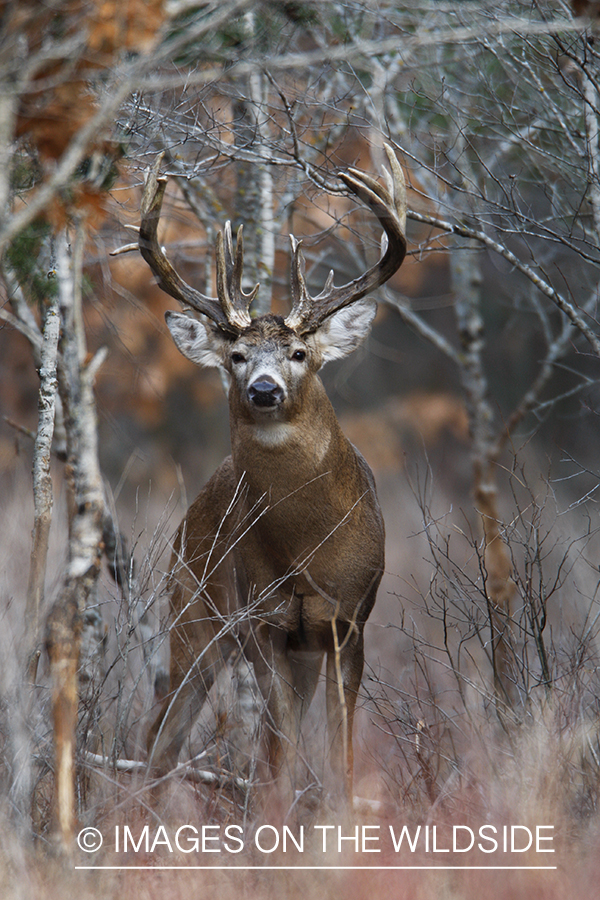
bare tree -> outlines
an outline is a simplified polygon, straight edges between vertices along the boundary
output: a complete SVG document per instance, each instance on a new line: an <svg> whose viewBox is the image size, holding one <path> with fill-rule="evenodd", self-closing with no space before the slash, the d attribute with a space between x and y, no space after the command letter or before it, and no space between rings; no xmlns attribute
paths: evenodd
<svg viewBox="0 0 600 900"><path fill-rule="evenodd" d="M504 542L498 479L500 457L519 428L534 428L564 396L590 388L592 376L583 347L597 357L600 347L594 315L597 301L596 195L598 142L595 55L583 23L572 20L570 7L561 2L537 8L526 18L522 3L508 1L490 8L488 4L418 4L410 9L386 3L375 12L363 5L324 4L318 14L318 27L295 55L293 40L301 30L288 28L288 54L276 55L282 40L266 39L265 7L243 20L247 38L234 74L244 73L250 87L242 103L231 99L231 74L226 68L210 87L201 80L201 112L191 103L161 110L162 144L182 145L175 135L184 133L195 154L188 171L196 179L235 156L237 165L254 171L255 192L244 189L249 204L255 204L264 169L269 166L283 203L270 211L268 196L260 209L273 219L267 230L283 231L302 187L293 166L300 167L314 187L327 181L327 166L371 142L375 157L385 133L402 149L415 178L413 220L422 224L417 252L423 257L436 252L450 255L455 316L455 334L442 334L404 298L387 289L382 299L456 367L469 416L472 440L474 502L484 537L496 690L501 707L519 705L505 651L514 592L514 574ZM512 408L490 392L489 352L502 361L501 337L487 333L488 302L504 303L502 289L484 303L482 291L490 292L481 270L495 257L506 267L518 299L513 315L526 321L531 339L546 344ZM558 369L566 359L579 383L566 387ZM257 70L249 47L263 55L271 89ZM585 279L585 298L577 299L572 277ZM227 201L238 213L240 209L239 185ZM343 29L344 48L334 44ZM304 72L289 77L287 67Z"/></svg>
<svg viewBox="0 0 600 900"><path fill-rule="evenodd" d="M542 649L547 607L524 607L531 543L514 541L515 449L554 423L561 408L585 419L587 433L597 437L598 285L600 202L598 52L587 19L574 19L567 3L480 2L344 3L159 2L129 4L127 16L116 17L117 5L57 3L41 15L36 3L0 5L0 240L6 296L0 318L28 338L43 381L35 461L36 522L27 610L34 620L44 615L44 548L49 516L48 461L54 419L54 452L68 453L73 482L68 576L51 614L48 647L55 671L63 665L69 680L55 680L56 735L61 782L59 808L63 844L68 847L74 826L73 779L77 702L90 686L102 683L103 625L95 607L105 501L101 491L92 385L103 355L88 357L81 273L95 227L102 227L103 248L123 243L117 227L139 223L115 190L112 214L124 222L105 217L111 188L136 194L149 161L160 151L177 188L167 198L174 223L187 208L203 222L204 236L185 262L203 271L200 288L211 294L213 232L224 218L256 224L257 244L245 248L250 283L262 282L260 312L274 299L283 308L288 231L306 234L307 279L319 284L333 263L347 282L378 252L371 234L331 176L340 164L379 162L384 139L399 149L408 177L411 254L416 260L447 259L444 300L454 311L442 324L423 298L406 298L401 281L378 296L416 336L428 361L437 360L464 400L470 423L473 497L475 581L491 649L479 689L487 696L489 678L505 725L520 714L533 689L513 649L534 632ZM433 797L435 777L424 726L419 728L419 765ZM580 459L581 502L598 483L592 464ZM545 692L555 676L546 647L539 654ZM55 357L53 347L57 305L63 334ZM189 251L176 237L168 253L181 258ZM519 354L526 357L508 391ZM466 612L460 624L468 634L472 620ZM90 648L82 671L81 644ZM53 385L54 358L60 390ZM64 28L50 27L57 15Z"/></svg>

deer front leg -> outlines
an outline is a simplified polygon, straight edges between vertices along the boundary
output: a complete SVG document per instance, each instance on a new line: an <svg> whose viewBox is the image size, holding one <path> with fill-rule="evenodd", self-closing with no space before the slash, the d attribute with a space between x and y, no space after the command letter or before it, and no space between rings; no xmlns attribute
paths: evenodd
<svg viewBox="0 0 600 900"><path fill-rule="evenodd" d="M327 656L326 679L326 694L328 729L331 751L331 766L338 785L342 788L345 801L351 805L353 796L353 729L354 715L358 691L361 681L364 663L364 645L362 629L335 620L331 623L334 634L334 646Z"/></svg>
<svg viewBox="0 0 600 900"><path fill-rule="evenodd" d="M207 624L206 632L200 636L195 627L193 641L185 626L175 627L171 633L170 691L163 703L160 711L148 734L147 743L149 765L164 774L176 766L179 754L205 701L207 694L224 663L223 646L216 643L212 629Z"/></svg>
<svg viewBox="0 0 600 900"><path fill-rule="evenodd" d="M206 696L214 678L214 673L199 674L191 671L183 682L171 693L166 697L159 713L149 732L147 740L148 765L163 774L175 768L182 746L189 734L205 700Z"/></svg>
<svg viewBox="0 0 600 900"><path fill-rule="evenodd" d="M282 793L291 802L299 780L301 761L299 750L299 739L302 714L306 705L296 686L296 675L287 648L287 633L282 629L263 623L254 630L252 643L247 648L254 666L255 675L267 708L267 748L269 768L278 781Z"/></svg>

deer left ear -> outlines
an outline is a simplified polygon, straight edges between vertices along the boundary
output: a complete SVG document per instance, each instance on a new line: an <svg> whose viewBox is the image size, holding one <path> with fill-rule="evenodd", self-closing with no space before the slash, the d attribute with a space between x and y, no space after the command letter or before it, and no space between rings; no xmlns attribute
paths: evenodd
<svg viewBox="0 0 600 900"><path fill-rule="evenodd" d="M368 300L362 300L340 310L326 319L314 334L315 339L323 360L322 365L332 360L345 357L359 346L366 337L376 314L377 306L375 302Z"/></svg>

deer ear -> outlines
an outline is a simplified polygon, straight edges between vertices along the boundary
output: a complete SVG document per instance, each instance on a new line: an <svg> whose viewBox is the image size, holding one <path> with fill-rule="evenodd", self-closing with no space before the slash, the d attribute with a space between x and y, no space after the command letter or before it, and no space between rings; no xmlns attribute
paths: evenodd
<svg viewBox="0 0 600 900"><path fill-rule="evenodd" d="M223 365L225 344L228 340L209 324L180 313L170 311L165 314L166 322L175 343L182 354L197 365L204 367L219 367Z"/></svg>
<svg viewBox="0 0 600 900"><path fill-rule="evenodd" d="M332 360L345 357L359 346L366 337L369 331L377 310L376 302L368 300L362 300L340 310L326 319L316 332L314 336L323 358L322 365Z"/></svg>

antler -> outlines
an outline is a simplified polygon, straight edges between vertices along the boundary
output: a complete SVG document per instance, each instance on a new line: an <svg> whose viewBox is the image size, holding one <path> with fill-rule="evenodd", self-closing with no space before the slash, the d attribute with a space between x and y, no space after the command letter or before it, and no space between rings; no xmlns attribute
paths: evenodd
<svg viewBox="0 0 600 900"><path fill-rule="evenodd" d="M387 185L381 185L369 175L356 169L340 172L339 176L350 190L363 202L371 208L383 226L386 235L382 239L382 254L379 261L360 277L340 287L333 286L334 272L330 272L323 291L313 298L308 292L304 276L305 263L299 242L290 234L293 255L291 271L292 308L284 322L300 334L306 334L316 330L325 319L368 294L388 280L402 264L406 253L406 188L402 169L391 146L384 144L391 171L383 170Z"/></svg>
<svg viewBox="0 0 600 900"><path fill-rule="evenodd" d="M239 334L251 323L249 307L258 290L258 284L249 294L243 291L241 285L243 266L243 238L241 225L238 232L234 254L230 221L225 224L224 235L219 232L216 243L217 287L218 299L208 297L190 286L181 278L170 263L158 241L157 232L167 180L166 176L157 175L164 155L160 153L148 171L141 206L141 221L139 231L139 248L142 256L153 272L161 289L182 303L191 307L214 321L220 329L234 336Z"/></svg>
<svg viewBox="0 0 600 900"><path fill-rule="evenodd" d="M384 144L391 171L384 170L386 186L381 185L369 175L353 168L338 174L351 192L372 209L384 228L385 235L382 239L383 252L379 261L360 277L340 287L333 286L334 272L330 272L323 291L315 297L310 297L305 280L305 264L300 242L290 235L293 254L291 272L292 308L284 322L302 335L315 331L324 320L339 310L357 301L387 281L401 265L406 253L405 225L406 221L406 192L403 171L391 147ZM161 289L176 299L210 318L223 331L235 337L251 324L249 308L259 288L258 284L248 293L244 292L241 285L243 266L243 233L240 225L234 253L230 221L225 224L224 234L219 233L216 240L217 298L208 297L186 283L173 268L158 241L157 232L167 180L158 174L164 154L160 153L148 171L141 207L141 222L139 230L139 247L141 254L154 273Z"/></svg>

